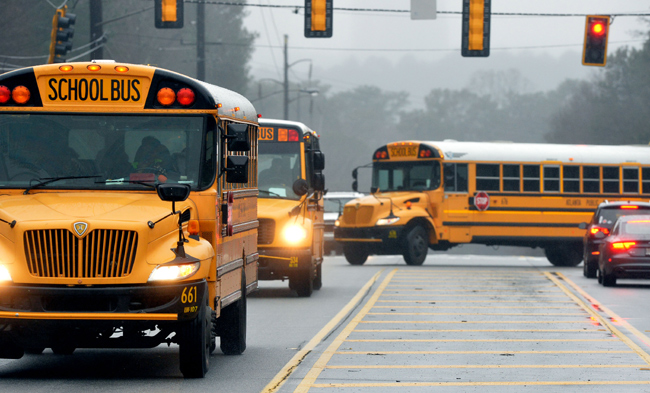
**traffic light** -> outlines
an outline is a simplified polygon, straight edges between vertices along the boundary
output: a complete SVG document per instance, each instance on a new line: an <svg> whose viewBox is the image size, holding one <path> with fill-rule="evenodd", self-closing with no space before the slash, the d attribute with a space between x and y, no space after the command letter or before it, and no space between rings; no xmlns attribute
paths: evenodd
<svg viewBox="0 0 650 393"><path fill-rule="evenodd" d="M332 37L333 0L305 0L305 38L328 38Z"/></svg>
<svg viewBox="0 0 650 393"><path fill-rule="evenodd" d="M462 27L462 42L461 53L463 57L489 57L490 18L491 12L491 0L463 0Z"/></svg>
<svg viewBox="0 0 650 393"><path fill-rule="evenodd" d="M67 13L67 7L62 7L64 8L57 9L52 22L53 29L52 27L50 50L48 62L49 64L56 63L62 63L66 62L65 55L72 50L72 39L74 35L74 25L76 21L76 15L71 13Z"/></svg>
<svg viewBox="0 0 650 393"><path fill-rule="evenodd" d="M184 15L183 10L184 0L155 0L155 28L183 28Z"/></svg>
<svg viewBox="0 0 650 393"><path fill-rule="evenodd" d="M610 20L610 16L588 15L586 19L585 35L583 53L582 64L592 66L606 66L607 50L607 45Z"/></svg>

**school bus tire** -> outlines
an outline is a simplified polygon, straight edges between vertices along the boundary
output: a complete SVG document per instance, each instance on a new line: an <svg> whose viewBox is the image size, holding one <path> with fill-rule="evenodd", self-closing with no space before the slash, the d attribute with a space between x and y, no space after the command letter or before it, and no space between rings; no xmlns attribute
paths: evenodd
<svg viewBox="0 0 650 393"><path fill-rule="evenodd" d="M318 263L320 264L317 264L315 277L313 283L313 289L316 290L320 290L322 286L322 263Z"/></svg>
<svg viewBox="0 0 650 393"><path fill-rule="evenodd" d="M28 354L38 355L43 353L45 349L45 347L28 347L24 349L24 351L27 355Z"/></svg>
<svg viewBox="0 0 650 393"><path fill-rule="evenodd" d="M578 247L571 244L556 244L545 248L545 254L550 263L555 266L572 267L579 265L583 258L582 251Z"/></svg>
<svg viewBox="0 0 650 393"><path fill-rule="evenodd" d="M74 346L68 345L57 345L59 346L54 346L51 348L53 353L57 355L72 355L76 349Z"/></svg>
<svg viewBox="0 0 650 393"><path fill-rule="evenodd" d="M407 265L416 266L422 265L426 258L429 246L428 241L428 235L426 229L419 225L412 227L405 237L406 242L404 246L403 255L405 261Z"/></svg>
<svg viewBox="0 0 650 393"><path fill-rule="evenodd" d="M179 357L181 374L186 378L203 378L207 372L209 367L210 347L212 325L210 309L208 302L207 290L203 299L200 303L199 310L196 317L190 321L183 323L180 330Z"/></svg>
<svg viewBox="0 0 650 393"><path fill-rule="evenodd" d="M240 355L246 350L246 335L247 313L246 282L245 275L242 269L242 282L241 297L234 303L221 310L221 314L219 318L220 349L226 355Z"/></svg>
<svg viewBox="0 0 650 393"><path fill-rule="evenodd" d="M345 257L349 264L354 265L363 265L366 261L369 255L368 251L363 245L357 244L352 244L348 243L343 245L343 253Z"/></svg>
<svg viewBox="0 0 650 393"><path fill-rule="evenodd" d="M292 290L295 290L299 297L309 297L312 295L314 288L314 282L315 280L312 274L313 269L309 268L298 271L292 276L289 279L289 285Z"/></svg>

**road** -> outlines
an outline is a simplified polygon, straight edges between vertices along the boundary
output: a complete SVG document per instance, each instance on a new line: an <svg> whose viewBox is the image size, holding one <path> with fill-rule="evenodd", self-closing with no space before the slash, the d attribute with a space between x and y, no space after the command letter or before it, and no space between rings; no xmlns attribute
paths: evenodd
<svg viewBox="0 0 650 393"><path fill-rule="evenodd" d="M419 267L406 266L399 257L371 257L364 266L349 266L342 257L326 257L323 288L310 298L298 298L283 282L261 282L260 290L249 298L248 348L242 356L223 356L218 350L211 358L210 373L202 380L184 380L178 369L177 348L164 346L149 350L78 350L71 356L56 356L48 350L42 355L27 355L19 360L0 360L0 392L104 392L108 391L155 392L258 392L265 391L294 392L468 392L519 392L524 384L529 391L641 392L650 390L650 302L647 302L650 280L621 280L616 288L605 288L582 276L582 268L556 268L540 257L457 255L434 253Z"/></svg>

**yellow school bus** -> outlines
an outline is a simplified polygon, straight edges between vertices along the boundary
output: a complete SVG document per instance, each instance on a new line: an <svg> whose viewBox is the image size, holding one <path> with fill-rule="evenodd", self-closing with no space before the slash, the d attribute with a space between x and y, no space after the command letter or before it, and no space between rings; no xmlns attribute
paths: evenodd
<svg viewBox="0 0 650 393"><path fill-rule="evenodd" d="M39 353L50 347L54 353L71 354L77 348L153 348L162 343L178 343L180 370L185 377L203 377L208 370L210 354L218 344L225 354L241 354L246 346L246 295L257 287L257 115L251 103L237 93L160 68L107 61L33 66L0 75L0 305L0 358L20 358L24 352Z"/></svg>
<svg viewBox="0 0 650 393"><path fill-rule="evenodd" d="M425 261L428 249L445 250L456 245L469 243L543 248L549 261L555 266L574 266L581 263L583 230L579 228L580 223L588 222L598 205L605 200L647 200L650 196L650 146L603 146L445 141L439 142L403 141L388 144L376 150L372 158L372 184L371 195L347 204L335 232L336 240L344 243L344 253L349 263L359 265L364 263L370 254L402 255L408 265L420 265Z"/></svg>
<svg viewBox="0 0 650 393"><path fill-rule="evenodd" d="M258 238L259 262L259 280L289 280L289 286L301 297L310 297L314 289L320 289L322 285L322 273L324 225L323 221L324 157L320 149L318 135L304 124L298 122L266 119L259 119L259 186L258 213L260 225Z"/></svg>

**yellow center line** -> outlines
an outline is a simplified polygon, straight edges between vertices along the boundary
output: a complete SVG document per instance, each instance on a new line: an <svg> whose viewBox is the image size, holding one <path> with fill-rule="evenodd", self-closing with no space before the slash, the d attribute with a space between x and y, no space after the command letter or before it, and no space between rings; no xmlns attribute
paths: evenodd
<svg viewBox="0 0 650 393"><path fill-rule="evenodd" d="M591 324L588 320L574 321L383 321L385 320L377 321L364 320L366 321L359 321L359 323L368 324L561 324Z"/></svg>
<svg viewBox="0 0 650 393"><path fill-rule="evenodd" d="M533 333L540 332L578 332L582 333L587 332L599 332L608 331L605 329L464 329L460 330L456 329L358 329L354 332L377 333L375 332L385 333L394 332L398 333L409 332L435 332L433 333L442 332L529 332Z"/></svg>
<svg viewBox="0 0 650 393"><path fill-rule="evenodd" d="M644 361L650 365L650 355L641 348L628 337L625 335L612 324L596 312L567 288L559 279L549 272L544 272L546 276L566 293L570 297L585 310L594 317L604 326L610 330L613 334L626 344L640 356ZM561 275L562 279L567 282L567 278Z"/></svg>
<svg viewBox="0 0 650 393"><path fill-rule="evenodd" d="M619 323L643 342L646 346L650 347L650 339L645 335L611 310L603 305L568 278L559 272L555 274L559 277L572 287L592 304L592 307L597 308L601 310L607 314L614 320Z"/></svg>
<svg viewBox="0 0 650 393"><path fill-rule="evenodd" d="M586 315L583 313L465 313L433 313L419 312L415 313L401 312L390 312L386 313L380 312L375 312L371 313L368 313L368 315L485 315L508 316L571 316Z"/></svg>
<svg viewBox="0 0 650 393"><path fill-rule="evenodd" d="M557 368L640 368L645 367L645 364L637 365L620 365L598 364L583 364L577 365L569 364L547 365L473 365L468 365L337 365L327 366L326 369L457 369L472 368L483 369L504 368L508 369L513 368L538 368L542 369Z"/></svg>
<svg viewBox="0 0 650 393"><path fill-rule="evenodd" d="M438 355L457 354L496 354L500 355L505 354L621 354L634 353L634 350L620 350L616 351L612 350L571 351L567 350L568 351L377 351L373 352L367 351L337 351L336 354L351 355L389 355L412 354L434 354Z"/></svg>
<svg viewBox="0 0 650 393"><path fill-rule="evenodd" d="M555 288L555 286L544 283L537 284L521 284L521 286L515 285L500 286L494 285L471 285L467 286L461 285L427 285L409 284L389 285L388 288L414 288L412 287L421 288L431 287L436 288L465 288L469 289L480 288L491 288L489 289L500 288L509 289L513 288L524 287L528 288L533 285L536 287L542 287Z"/></svg>
<svg viewBox="0 0 650 393"><path fill-rule="evenodd" d="M378 300L377 303L443 303L539 303L533 300L472 300L411 300L398 300ZM564 303L575 304L575 302L568 300L557 301L545 300L545 303Z"/></svg>
<svg viewBox="0 0 650 393"><path fill-rule="evenodd" d="M270 393L275 392L281 387L302 361L313 349L319 343L335 328L362 299L371 286L374 284L383 271L383 269L375 274L357 293L344 308L343 308L298 352L292 358L276 375L267 385L262 391L262 393Z"/></svg>
<svg viewBox="0 0 650 393"><path fill-rule="evenodd" d="M607 339L347 339L346 342L609 342L613 341L618 342L618 338L609 338Z"/></svg>
<svg viewBox="0 0 650 393"><path fill-rule="evenodd" d="M403 289L391 289L390 292L443 292L447 293L452 292L511 292L521 292L522 288L508 289L503 289L499 288L493 289L457 289L453 290L449 289ZM541 290L535 290L534 293L559 293L555 291ZM387 293L385 296L393 294L391 293Z"/></svg>
<svg viewBox="0 0 650 393"><path fill-rule="evenodd" d="M523 294L515 296L518 298L556 298L561 297L565 298L566 296L564 294L552 295L531 295ZM439 294L432 294L429 296L446 297L479 297L484 298L487 296L483 294L469 295L471 294L455 294L451 295ZM397 296L400 297L416 297L423 296L420 294L383 294L380 296L385 297ZM500 295L489 295L492 296L502 296Z"/></svg>
<svg viewBox="0 0 650 393"><path fill-rule="evenodd" d="M357 326L358 324L371 309L377 301L379 297L393 277L397 270L397 268L388 273L386 277L369 300L359 312L334 340L323 353L316 362L294 391L294 393L305 393L309 391L310 387L314 385L315 381L324 369L329 361L338 349Z"/></svg>
<svg viewBox="0 0 650 393"><path fill-rule="evenodd" d="M564 385L568 386L589 385L595 386L602 385L649 385L650 381L547 381L522 381L504 382L499 381L495 382L412 382L378 383L340 383L318 384L311 385L316 388L338 388L383 387L422 387L445 386L543 386Z"/></svg>
<svg viewBox="0 0 650 393"><path fill-rule="evenodd" d="M373 309L441 309L485 309L483 308L491 309L537 309L541 310L556 309L575 309L579 308L577 305L567 306L541 307L543 306L438 306L440 305L432 306L416 306L396 305L391 306L374 306Z"/></svg>

